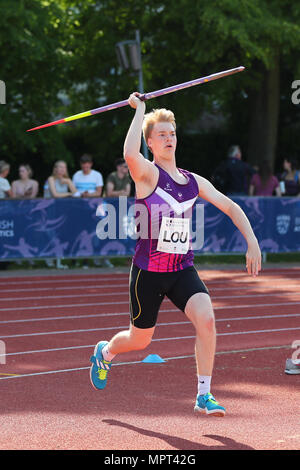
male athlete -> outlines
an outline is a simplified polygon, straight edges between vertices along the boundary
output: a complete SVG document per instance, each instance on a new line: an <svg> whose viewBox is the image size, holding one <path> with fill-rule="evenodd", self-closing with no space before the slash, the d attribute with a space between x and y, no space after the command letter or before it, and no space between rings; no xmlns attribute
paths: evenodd
<svg viewBox="0 0 300 470"><path fill-rule="evenodd" d="M145 103L139 99L139 93L132 93L128 99L130 106L136 110L124 143L124 156L136 188L136 203L144 204L147 209L149 227L149 236L138 239L130 273L130 300L131 320L129 330L117 333L109 342L101 341L95 347L94 354L91 358L90 378L93 385L97 390L105 387L112 360L117 354L146 348L151 342L160 306L165 295L189 318L195 328L196 335L195 352L198 380L198 392L193 410L215 416L225 416L225 408L218 403L210 392L210 388L216 344L216 335L214 315L209 293L193 265L193 255L189 230L189 219L184 216L194 204L198 196L208 201L229 216L247 241L246 267L249 275L256 276L261 268L261 254L259 246L246 215L237 204L215 189L211 183L202 177L184 170L177 168L175 157L176 143L176 126L173 113L165 109L155 110L145 115ZM148 147L153 155L153 163L144 158L140 151L142 130ZM158 228L156 235L152 231L153 226ZM162 212L157 211L157 207L162 207Z"/></svg>

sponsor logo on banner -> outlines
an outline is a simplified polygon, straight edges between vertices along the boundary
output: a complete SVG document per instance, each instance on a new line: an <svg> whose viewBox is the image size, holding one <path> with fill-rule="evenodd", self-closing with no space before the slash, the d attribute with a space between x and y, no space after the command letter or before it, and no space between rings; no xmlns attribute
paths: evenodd
<svg viewBox="0 0 300 470"><path fill-rule="evenodd" d="M291 218L291 216L286 214L280 214L282 215L278 215L276 219L276 224L277 232L282 235L288 234L287 233L289 229Z"/></svg>
<svg viewBox="0 0 300 470"><path fill-rule="evenodd" d="M1 237L5 238L10 237L14 237L14 221L12 220L3 219L1 220L0 218L0 239Z"/></svg>
<svg viewBox="0 0 300 470"><path fill-rule="evenodd" d="M6 86L4 81L0 80L0 104L6 104Z"/></svg>
<svg viewBox="0 0 300 470"><path fill-rule="evenodd" d="M6 364L6 346L4 341L0 340L0 364Z"/></svg>
<svg viewBox="0 0 300 470"><path fill-rule="evenodd" d="M294 232L300 232L300 217L296 217L295 220Z"/></svg>

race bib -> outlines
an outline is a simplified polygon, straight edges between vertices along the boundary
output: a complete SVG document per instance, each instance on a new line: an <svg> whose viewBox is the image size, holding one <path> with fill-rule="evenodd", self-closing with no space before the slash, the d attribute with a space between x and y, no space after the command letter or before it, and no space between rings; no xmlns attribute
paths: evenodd
<svg viewBox="0 0 300 470"><path fill-rule="evenodd" d="M159 251L167 253L186 254L189 249L190 238L189 233L190 232L189 227L190 223L189 219L185 218L171 218L163 216L158 240L157 249Z"/></svg>

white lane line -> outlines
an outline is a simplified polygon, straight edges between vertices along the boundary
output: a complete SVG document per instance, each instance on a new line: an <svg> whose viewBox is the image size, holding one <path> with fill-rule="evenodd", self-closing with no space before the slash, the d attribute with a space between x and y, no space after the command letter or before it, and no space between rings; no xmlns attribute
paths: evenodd
<svg viewBox="0 0 300 470"><path fill-rule="evenodd" d="M293 328L270 329L260 330L247 331L237 332L221 333L217 333L217 336L226 336L241 335L252 334L265 333L269 333L285 331L291 331L300 330L300 327L295 327ZM177 337L168 338L164 338L154 339L151 341L168 341L173 340L190 339L194 339L195 335L191 336Z"/></svg>
<svg viewBox="0 0 300 470"><path fill-rule="evenodd" d="M17 279L12 277L6 277L4 281L0 279L0 286L9 284L16 285L24 284L24 285L36 283L37 284L66 283L70 282L77 283L95 281L99 280L100 282L105 281L109 282L112 278L125 279L129 279L129 268L127 273L95 274L90 277L86 277L86 274L73 274L75 275L66 274L59 276L54 276L50 279L39 279L48 276L39 276L41 275L34 276L30 279L24 278L20 278L14 281L9 279ZM201 273L212 271L223 272L225 277L222 279L210 279L203 277L204 282L221 283L230 281L235 282L238 275L239 280L248 277L247 273L242 268L239 270L230 270L230 268L223 271L218 269L212 270L200 269L197 266L196 268L199 273L201 278ZM263 276L268 274L277 275L289 274L291 276L300 276L300 272L299 268L294 268L292 267L287 269L266 268L262 270L258 278L254 279L257 281L270 282L270 279L266 280ZM253 279L248 279L247 282L252 283ZM232 275L234 279L230 279Z"/></svg>
<svg viewBox="0 0 300 470"><path fill-rule="evenodd" d="M3 380L20 378L36 376L47 375L51 374L69 372L87 370L92 366L88 366L84 367L68 369L56 370L40 372L25 374L15 375L4 377L0 377L0 380ZM264 350L285 349L290 349L290 345L285 345L283 346L277 346L263 347L243 349L236 350L222 351L217 351L214 355L220 355L242 353L251 352ZM162 358L167 361L179 359L194 358L194 354L190 355L186 355ZM129 362L115 363L111 366L120 366L138 364L144 364L140 361L131 361Z"/></svg>
<svg viewBox="0 0 300 470"><path fill-rule="evenodd" d="M54 317L34 318L28 319L8 320L4 320L0 321L0 324L11 324L31 322L47 321L60 320L65 320L82 319L103 317L114 316L129 316L129 312L112 313L90 314L86 315L82 315L62 316ZM289 314L284 314L272 315L266 314L259 316L238 317L218 318L215 320L218 322L225 321L248 320L256 319L275 318L281 318L296 317L300 316L300 313L291 313ZM167 309L165 310L160 310L159 314L160 313L177 312L181 314L181 311L177 309Z"/></svg>
<svg viewBox="0 0 300 470"><path fill-rule="evenodd" d="M262 289L263 291L272 289L277 291L276 292L280 292L284 290L284 289L297 288L299 288L299 283L297 284L280 284L280 290L278 287L274 287L274 285L259 285L261 284L245 286L237 285L234 287L212 287L211 290L212 292L217 291L229 291L236 290L240 291L242 290L246 290L251 292L252 290L256 293L257 291Z"/></svg>
<svg viewBox="0 0 300 470"><path fill-rule="evenodd" d="M7 293L28 292L53 291L68 290L73 290L100 289L107 289L114 288L127 287L126 292L128 292L129 282L122 284L96 285L81 286L47 287L42 287L18 289L1 289L1 293ZM211 290L214 291L221 291L223 292L235 290L245 290L250 291L252 290L256 293L260 289L267 290L271 289L275 289L273 285L264 285L255 285L243 286L237 285L234 287L212 287ZM288 284L286 285L282 284L281 283L279 293L284 289L293 288L299 288L299 284ZM14 298L14 300L25 299L29 297ZM278 289L275 290L278 292ZM51 292L50 294L52 298ZM113 293L110 294L113 295Z"/></svg>
<svg viewBox="0 0 300 470"><path fill-rule="evenodd" d="M124 280L129 278L129 273L125 275L125 274L120 275L116 273L117 274L112 274L108 277L100 274L95 276L91 278L85 277L85 275L79 276L72 278L68 278L65 276L57 277L53 277L53 279L32 279L28 280L12 281L7 276L4 281L0 280L0 286L9 284L14 285L30 285L35 284L41 285L39 284L71 283L94 282L98 281L102 283L104 281L110 282L113 278L115 281L117 277L117 279Z"/></svg>
<svg viewBox="0 0 300 470"><path fill-rule="evenodd" d="M55 305L35 306L19 308L14 307L4 308L0 308L0 311L19 311L30 310L47 309L68 308L70 308L77 307L75 308L84 307L98 306L105 305L112 305L116 304L120 305L123 304L127 304L129 303L124 301L121 301L117 302L97 302L93 303L75 304Z"/></svg>
<svg viewBox="0 0 300 470"><path fill-rule="evenodd" d="M82 289L86 290L89 289L108 289L112 288L129 287L129 282L122 284L95 285L79 286L75 286L51 287L31 288L33 289L28 288L20 289L1 289L1 293L16 292L29 292L34 291L32 292L43 291L49 291L70 290L77 290L75 291Z"/></svg>
<svg viewBox="0 0 300 470"><path fill-rule="evenodd" d="M24 319L10 320L6 320L0 321L0 324L21 323L26 322L45 321L56 320L81 319L98 317L119 316L125 316L123 315L129 316L129 310L125 312L115 313L105 313L97 314L79 315L63 316L65 315L53 317L37 318ZM159 312L172 312L179 311L176 309L172 309L168 310L162 310Z"/></svg>
<svg viewBox="0 0 300 470"><path fill-rule="evenodd" d="M126 305L129 303L126 301L114 301L110 302L100 302L90 303L76 304L78 303L72 304L55 305L33 306L20 308L12 307L4 308L0 308L0 311L14 311L14 312L18 311L22 312L28 310L36 310L66 308L79 308L96 306L111 305ZM273 307L279 306L298 305L300 304L300 302L286 302L282 303L251 304L241 305L213 306L214 310L226 309L245 308ZM166 302L171 303L168 299Z"/></svg>
<svg viewBox="0 0 300 470"><path fill-rule="evenodd" d="M60 351L81 349L96 346L93 344L89 345L85 345L64 347L47 349L33 350L17 352L10 353L0 354L0 356L13 356L29 354L48 352L53 352ZM221 336L241 334L246 334L249 332L241 332L217 333L217 336ZM120 329L127 329L128 325L126 326L121 326L113 328L108 327L108 328L100 328L97 330L105 331L103 330ZM187 324L191 325L191 322L176 322L171 325ZM161 323L156 326L169 326L171 323ZM249 333L256 333L261 331L265 332L270 330L255 330L254 332L252 331ZM153 341L168 340L168 338L164 339L159 338L151 340ZM195 338L195 336L185 336L181 338ZM282 331L281 329L277 330L273 329L272 331ZM298 329L300 328L291 328L288 330ZM96 331L94 330L85 330L88 331ZM222 321L228 321L227 319ZM47 334L52 334L50 333L44 333ZM15 337L14 335L10 337ZM23 336L26 337L26 335Z"/></svg>
<svg viewBox="0 0 300 470"><path fill-rule="evenodd" d="M56 299L73 298L80 297L78 298L91 297L96 297L109 296L113 297L122 295L124 296L126 295L129 299L129 294L128 290L123 290L125 291L112 292L106 293L108 292L94 293L90 292L86 294L79 293L79 294L54 295L44 296L22 297L11 297L9 298L1 297L0 302L6 301L23 302L29 300L42 300L49 301L49 299Z"/></svg>
<svg viewBox="0 0 300 470"><path fill-rule="evenodd" d="M110 293L103 292L99 293L92 293L92 292L85 294L80 293L76 295L77 294L56 295L44 296L22 297L1 297L0 304L5 301L22 302L30 300L43 300L48 301L50 297L50 299L54 299L75 298L77 297L82 298L89 297L116 296L127 296L129 300L129 294L128 290L127 290ZM272 293L262 293L260 294L256 292L249 295L234 295L235 299L265 297L271 297L278 296L282 297L289 296L300 296L300 292L285 292L277 291L276 294ZM217 295L215 296L211 296L211 300L226 299L232 299L233 297L232 295L224 296Z"/></svg>
<svg viewBox="0 0 300 470"><path fill-rule="evenodd" d="M42 332L23 334L10 335L6 335L0 336L1 339L16 338L25 338L39 336L43 336L63 334L68 334L87 333L97 331L122 330L128 330L128 323L127 325L110 327L86 329L70 330L60 331L62 330L47 332ZM266 332L287 331L300 329L300 327L295 327L291 328L272 329L266 330L259 330L239 332L217 333L217 336L224 336L242 334L248 334ZM188 323L192 325L190 322L175 322L171 325L179 325L184 323ZM170 326L170 323L161 323L160 326ZM159 339L160 341L165 340L174 339L178 338L166 338L164 339ZM193 338L196 336L185 336L184 338ZM152 341L158 341L153 339Z"/></svg>
<svg viewBox="0 0 300 470"><path fill-rule="evenodd" d="M53 348L44 349L36 350L25 351L10 353L0 354L0 357L7 356L15 356L28 354L32 354L48 352L53 352L71 350L75 350L89 348L94 348L96 344L92 344L90 345L71 346L67 347Z"/></svg>

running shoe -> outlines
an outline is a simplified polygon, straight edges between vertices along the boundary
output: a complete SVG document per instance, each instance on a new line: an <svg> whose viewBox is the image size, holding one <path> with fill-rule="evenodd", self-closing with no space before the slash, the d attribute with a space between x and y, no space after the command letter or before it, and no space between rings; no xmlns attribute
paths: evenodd
<svg viewBox="0 0 300 470"><path fill-rule="evenodd" d="M221 417L225 416L225 408L219 405L219 404L211 393L208 393L204 395L197 395L196 403L195 406L194 411L210 415Z"/></svg>
<svg viewBox="0 0 300 470"><path fill-rule="evenodd" d="M108 361L105 361L102 354L102 350L104 346L109 343L107 341L103 341L96 344L94 351L94 355L90 357L90 362L93 364L90 369L90 379L92 384L95 389L100 390L104 389L106 385L107 379L107 375L111 367L112 363Z"/></svg>
<svg viewBox="0 0 300 470"><path fill-rule="evenodd" d="M291 360L293 359L288 359L286 360L285 373L288 374L293 375L300 374L300 362Z"/></svg>

